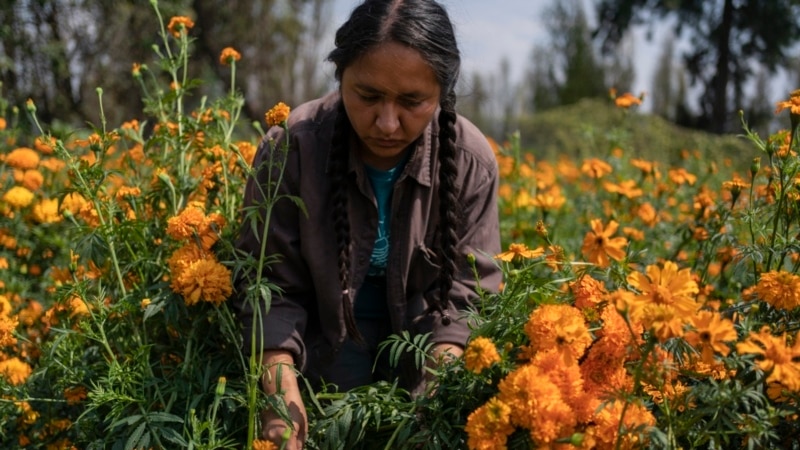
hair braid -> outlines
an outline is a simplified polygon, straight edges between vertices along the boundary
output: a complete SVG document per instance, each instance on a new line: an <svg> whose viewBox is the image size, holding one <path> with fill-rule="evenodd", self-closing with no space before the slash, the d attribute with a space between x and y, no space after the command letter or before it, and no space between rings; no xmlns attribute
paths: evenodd
<svg viewBox="0 0 800 450"><path fill-rule="evenodd" d="M329 165L331 176L333 212L333 222L338 250L338 264L340 285L342 293L341 300L345 325L348 336L355 341L360 343L363 339L357 327L354 315L352 291L350 287L350 229L347 194L348 188L347 173L349 153L348 144L348 137L351 126L342 101L339 101L336 120L331 141L331 151Z"/></svg>
<svg viewBox="0 0 800 450"><path fill-rule="evenodd" d="M451 320L447 312L449 295L457 268L456 259L456 247L458 236L456 228L458 223L456 203L456 188L457 166L455 160L456 153L455 144L455 95L452 91L443 98L438 120L439 126L439 199L441 268L439 273L440 292L438 305L434 306L442 313L442 323L448 326Z"/></svg>

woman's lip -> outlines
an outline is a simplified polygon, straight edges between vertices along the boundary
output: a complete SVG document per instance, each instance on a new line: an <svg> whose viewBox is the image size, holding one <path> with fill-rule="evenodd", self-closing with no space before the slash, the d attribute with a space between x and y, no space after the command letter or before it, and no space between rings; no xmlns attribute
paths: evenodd
<svg viewBox="0 0 800 450"><path fill-rule="evenodd" d="M401 141L397 140L376 138L372 140L379 146L384 147L395 147L401 144Z"/></svg>

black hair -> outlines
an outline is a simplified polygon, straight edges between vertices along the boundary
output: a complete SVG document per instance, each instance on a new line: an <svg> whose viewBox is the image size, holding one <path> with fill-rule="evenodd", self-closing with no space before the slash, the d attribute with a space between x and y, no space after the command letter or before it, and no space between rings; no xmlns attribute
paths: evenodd
<svg viewBox="0 0 800 450"><path fill-rule="evenodd" d="M439 120L439 249L441 266L439 276L439 299L429 299L429 308L441 313L443 325L447 325L451 322L447 311L448 299L456 269L457 218L456 214L456 181L457 172L455 142L456 99L455 87L460 71L460 56L452 24L444 7L434 0L366 0L353 10L349 18L336 32L334 49L326 58L335 65L335 77L340 82L344 70L365 53L382 43L395 42L417 50L432 68L441 90ZM331 160L329 164L333 189L333 218L338 248L339 272L346 329L349 337L361 341L361 336L354 320L352 291L350 287L350 231L347 204L347 185L348 137L352 128L341 100L332 138Z"/></svg>

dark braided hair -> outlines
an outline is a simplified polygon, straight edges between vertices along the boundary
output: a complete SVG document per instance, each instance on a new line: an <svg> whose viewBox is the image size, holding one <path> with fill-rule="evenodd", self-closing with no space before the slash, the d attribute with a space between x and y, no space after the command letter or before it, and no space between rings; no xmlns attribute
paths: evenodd
<svg viewBox="0 0 800 450"><path fill-rule="evenodd" d="M460 71L460 56L452 24L445 9L436 0L366 0L353 10L348 20L336 31L335 48L328 56L328 60L334 63L336 80L341 81L343 72L358 58L376 46L388 42L396 42L417 50L432 68L441 89L439 124L439 231L441 266L439 277L440 289L438 299L430 299L430 308L439 311L444 325L451 323L447 312L448 298L456 270L457 217L456 200L457 187L455 182L457 174L455 140L456 100L455 87ZM350 286L350 251L349 220L347 216L347 179L348 137L352 127L340 100L332 141L330 168L332 178L335 231L339 248L339 275L341 283L345 323L348 335L357 340L362 340L355 324Z"/></svg>

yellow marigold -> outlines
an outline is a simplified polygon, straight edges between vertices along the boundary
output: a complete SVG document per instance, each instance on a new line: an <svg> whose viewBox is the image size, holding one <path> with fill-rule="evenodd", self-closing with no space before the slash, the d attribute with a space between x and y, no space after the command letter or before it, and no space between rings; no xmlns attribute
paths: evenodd
<svg viewBox="0 0 800 450"><path fill-rule="evenodd" d="M469 370L475 373L479 373L501 360L500 356L494 344L491 339L484 337L476 337L468 345L464 353L465 367Z"/></svg>
<svg viewBox="0 0 800 450"><path fill-rule="evenodd" d="M176 292L182 295L186 304L190 306L195 304L201 300L219 305L227 299L232 293L231 274L229 269L212 258L206 258L194 262L184 269L178 277L172 279L171 288Z"/></svg>
<svg viewBox="0 0 800 450"><path fill-rule="evenodd" d="M39 154L33 149L25 147L19 147L9 153L5 159L5 163L12 168L23 170L29 170L38 168L40 160Z"/></svg>
<svg viewBox="0 0 800 450"><path fill-rule="evenodd" d="M189 18L185 16L175 16L171 18L167 27L168 31L176 38L180 38L183 31L187 31L194 27L194 22Z"/></svg>
<svg viewBox="0 0 800 450"><path fill-rule="evenodd" d="M564 304L545 304L534 310L524 327L525 333L529 337L531 350L536 352L554 349L561 354L564 364L576 364L578 359L583 356L586 349L592 342L592 338L590 334L583 315L580 310L572 306Z"/></svg>
<svg viewBox="0 0 800 450"><path fill-rule="evenodd" d="M27 188L20 186L13 186L3 195L2 200L11 206L17 208L24 208L31 204L34 198L34 194Z"/></svg>
<svg viewBox="0 0 800 450"><path fill-rule="evenodd" d="M10 317L6 315L0 315L0 348L7 346L15 345L17 341L16 337L14 336L14 332L18 324L18 319L14 317Z"/></svg>
<svg viewBox="0 0 800 450"><path fill-rule="evenodd" d="M789 311L800 306L800 277L792 273L783 271L771 271L761 275L759 280L754 289L754 292L758 298L768 303L776 308Z"/></svg>
<svg viewBox="0 0 800 450"><path fill-rule="evenodd" d="M60 211L64 212L67 211L74 215L79 213L79 212L87 202L85 198L80 194L76 192L71 192L73 193L66 194L61 201Z"/></svg>
<svg viewBox="0 0 800 450"><path fill-rule="evenodd" d="M689 268L679 269L676 263L667 260L662 267L655 265L646 266L646 275L636 271L628 275L627 280L632 287L638 290L639 294L634 296L631 315L635 316L641 313L646 313L647 306L667 306L674 309L677 313L687 319L696 313L700 306L696 299L699 288Z"/></svg>
<svg viewBox="0 0 800 450"><path fill-rule="evenodd" d="M227 47L222 50L220 55L219 60L222 65L229 65L236 61L239 61L241 58L241 54L232 47Z"/></svg>
<svg viewBox="0 0 800 450"><path fill-rule="evenodd" d="M468 415L465 430L468 436L468 440L467 445L470 450L495 450L505 448L508 436L514 431L514 426L510 423L511 408L496 397L494 397Z"/></svg>
<svg viewBox="0 0 800 450"><path fill-rule="evenodd" d="M628 244L626 237L612 237L616 232L619 226L618 222L611 220L605 227L600 219L592 219L591 224L592 230L585 235L581 250L588 261L602 268L609 267L611 258L617 261L622 261L625 257L625 251L624 247Z"/></svg>
<svg viewBox="0 0 800 450"><path fill-rule="evenodd" d="M278 126L282 125L288 118L290 113L290 107L282 102L280 102L277 104L265 114L266 123L269 127Z"/></svg>
<svg viewBox="0 0 800 450"><path fill-rule="evenodd" d="M25 382L30 374L32 373L32 368L26 363L17 357L13 357L0 362L0 375L4 376L10 384L17 386Z"/></svg>
<svg viewBox="0 0 800 450"><path fill-rule="evenodd" d="M252 444L253 450L278 450L278 448L275 444L270 441L262 440L254 440Z"/></svg>
<svg viewBox="0 0 800 450"><path fill-rule="evenodd" d="M61 221L62 217L58 210L58 199L42 199L34 205L32 212L32 217L34 221L41 224L48 223L55 223Z"/></svg>

